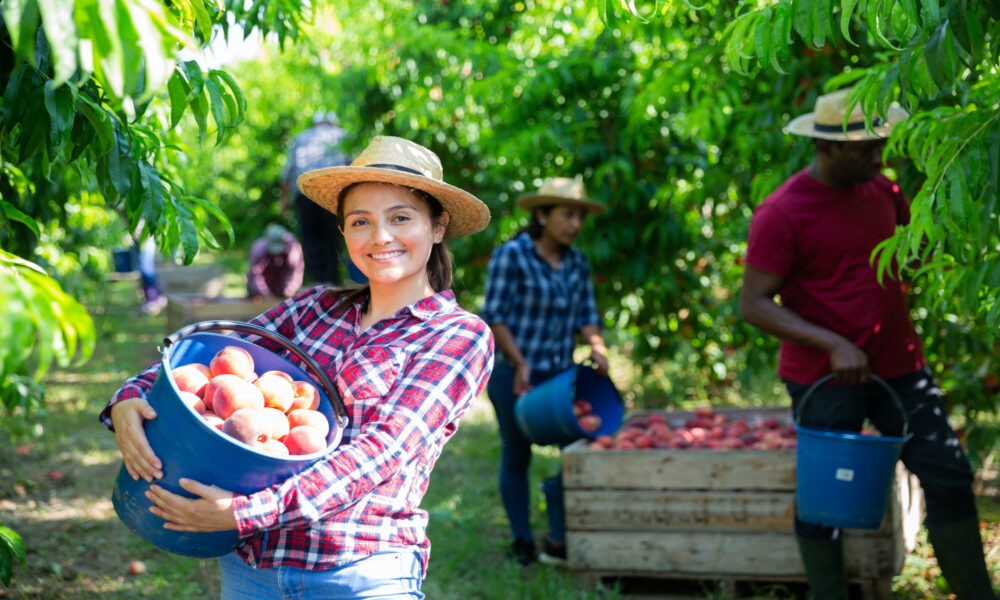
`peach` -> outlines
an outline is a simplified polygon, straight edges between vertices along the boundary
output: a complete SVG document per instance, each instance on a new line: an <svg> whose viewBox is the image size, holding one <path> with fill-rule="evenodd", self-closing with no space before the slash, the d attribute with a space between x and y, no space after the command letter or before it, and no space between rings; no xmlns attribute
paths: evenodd
<svg viewBox="0 0 1000 600"><path fill-rule="evenodd" d="M209 367L201 363L190 363L178 367L171 370L172 377L178 389L183 392L191 392L203 398L205 388L212 376Z"/></svg>
<svg viewBox="0 0 1000 600"><path fill-rule="evenodd" d="M257 448L270 439L269 432L270 424L260 409L242 408L235 411L225 420L222 429L224 433L253 447Z"/></svg>
<svg viewBox="0 0 1000 600"><path fill-rule="evenodd" d="M297 409L289 412L287 415L289 425L292 429L297 426L306 425L313 427L321 432L325 439L330 430L330 424L326 416L322 413L316 410L306 409Z"/></svg>
<svg viewBox="0 0 1000 600"><path fill-rule="evenodd" d="M292 428L288 434L284 438L283 443L288 447L290 454L295 455L309 454L323 450L326 446L326 440L319 430L307 425L301 425Z"/></svg>
<svg viewBox="0 0 1000 600"><path fill-rule="evenodd" d="M202 414L206 412L206 408L202 399L195 393L187 391L180 391L178 395L180 399L184 403L197 413Z"/></svg>
<svg viewBox="0 0 1000 600"><path fill-rule="evenodd" d="M304 409L314 410L318 408L320 400L319 390L311 383L300 379L293 382L294 398L292 406L289 410Z"/></svg>
<svg viewBox="0 0 1000 600"><path fill-rule="evenodd" d="M236 411L240 409L259 409L264 408L264 399L260 389L249 382L236 378L225 380L216 386L212 399L212 410L222 418L227 419Z"/></svg>
<svg viewBox="0 0 1000 600"><path fill-rule="evenodd" d="M216 390L227 382L232 383L243 381L240 377L230 374L224 374L218 376L212 377L205 388L202 398L208 411L213 411L213 403Z"/></svg>
<svg viewBox="0 0 1000 600"><path fill-rule="evenodd" d="M207 412L201 415L204 422L211 427L221 430L224 423L224 420L216 414L209 412Z"/></svg>
<svg viewBox="0 0 1000 600"><path fill-rule="evenodd" d="M586 414L578 418L578 424L585 432L592 433L598 430L601 425L601 419L598 415L592 414Z"/></svg>
<svg viewBox="0 0 1000 600"><path fill-rule="evenodd" d="M280 377L291 383L294 381L294 378L286 372L278 370L271 370L262 374L261 376L268 375L272 375Z"/></svg>
<svg viewBox="0 0 1000 600"><path fill-rule="evenodd" d="M272 438L260 446L257 450L269 454L277 456L289 456L290 454L287 446L277 439Z"/></svg>
<svg viewBox="0 0 1000 600"><path fill-rule="evenodd" d="M295 393L291 379L281 376L286 374L277 371L270 371L261 375L253 384L261 390L264 400L265 406L275 408L283 412L289 411L293 403L295 397Z"/></svg>
<svg viewBox="0 0 1000 600"><path fill-rule="evenodd" d="M270 425L269 430L270 437L276 440L283 438L289 431L291 427L288 418L285 413L278 409L271 407L266 407L261 410L268 421Z"/></svg>
<svg viewBox="0 0 1000 600"><path fill-rule="evenodd" d="M246 381L252 381L256 379L256 374L254 370L254 362L252 357L249 352L238 346L226 346L217 352L209 364L210 371L213 376L217 376L223 374L230 374L235 375Z"/></svg>
<svg viewBox="0 0 1000 600"><path fill-rule="evenodd" d="M577 399L572 402L574 417L580 417L592 413L592 407L590 403L586 400L581 399Z"/></svg>

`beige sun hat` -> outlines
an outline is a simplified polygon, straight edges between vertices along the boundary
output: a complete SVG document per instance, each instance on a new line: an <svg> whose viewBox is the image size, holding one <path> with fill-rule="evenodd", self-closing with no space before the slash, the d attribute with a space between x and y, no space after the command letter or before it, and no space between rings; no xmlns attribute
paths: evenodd
<svg viewBox="0 0 1000 600"><path fill-rule="evenodd" d="M481 231L490 222L490 212L487 206L472 194L444 182L442 165L437 155L423 146L402 138L387 136L376 136L349 166L337 166L308 171L298 177L297 184L302 193L321 206L335 214L338 210L341 191L352 184L366 182L384 182L422 190L436 198L450 215L446 237L457 237Z"/></svg>
<svg viewBox="0 0 1000 600"><path fill-rule="evenodd" d="M888 137L893 127L907 118L909 114L895 103L890 107L886 118L874 116L871 130L866 128L865 117L859 102L853 106L845 128L845 115L847 108L847 97L851 89L847 88L818 97L815 103L814 112L801 115L790 122L787 129L789 133L806 137L840 141L861 141Z"/></svg>
<svg viewBox="0 0 1000 600"><path fill-rule="evenodd" d="M583 181L577 178L555 177L544 181L540 188L535 192L520 196L517 201L519 207L529 212L540 206L553 205L567 205L586 209L591 214L599 214L605 212L605 205L588 198Z"/></svg>

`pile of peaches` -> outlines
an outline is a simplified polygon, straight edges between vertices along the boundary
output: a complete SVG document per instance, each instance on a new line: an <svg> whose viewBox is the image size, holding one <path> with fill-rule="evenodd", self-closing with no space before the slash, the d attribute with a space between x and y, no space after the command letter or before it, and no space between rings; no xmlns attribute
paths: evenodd
<svg viewBox="0 0 1000 600"><path fill-rule="evenodd" d="M773 417L731 418L723 413L716 413L710 406L697 407L692 416L681 420L671 420L666 413L656 412L631 418L612 435L597 436L588 445L593 450L649 449L689 449L744 450L775 450L792 449L796 447L796 432L793 423Z"/></svg>
<svg viewBox="0 0 1000 600"><path fill-rule="evenodd" d="M295 379L285 372L274 370L257 375L252 355L239 346L226 346L215 354L208 365L195 362L173 368L172 373L180 398L210 426L264 453L279 456L310 454L326 448L331 425L325 414L319 411L320 395L318 389L309 381Z"/></svg>

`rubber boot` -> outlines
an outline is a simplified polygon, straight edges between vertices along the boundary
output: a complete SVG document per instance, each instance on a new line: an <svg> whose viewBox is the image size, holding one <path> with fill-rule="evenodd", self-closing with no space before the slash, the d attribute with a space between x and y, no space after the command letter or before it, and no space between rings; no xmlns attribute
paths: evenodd
<svg viewBox="0 0 1000 600"><path fill-rule="evenodd" d="M951 523L932 525L926 525L929 540L933 548L943 576L958 600L995 600L996 596L993 591L985 561L982 542L977 518L973 517Z"/></svg>
<svg viewBox="0 0 1000 600"><path fill-rule="evenodd" d="M796 536L810 591L810 599L815 600L848 600L848 591L843 555L842 538L838 537L833 540L817 540Z"/></svg>

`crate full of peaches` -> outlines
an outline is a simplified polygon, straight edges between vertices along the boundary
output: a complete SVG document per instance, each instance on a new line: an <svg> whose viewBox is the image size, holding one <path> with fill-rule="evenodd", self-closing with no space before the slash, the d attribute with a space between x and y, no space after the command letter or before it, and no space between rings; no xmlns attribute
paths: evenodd
<svg viewBox="0 0 1000 600"><path fill-rule="evenodd" d="M296 379L282 371L272 370L257 374L252 355L239 346L225 346L216 353L208 364L193 362L173 368L171 374L181 400L200 416L207 425L263 453L276 456L304 455L323 450L327 445L327 438L331 425L326 415L319 410L320 392L312 382Z"/></svg>
<svg viewBox="0 0 1000 600"><path fill-rule="evenodd" d="M709 406L700 406L690 415L680 417L664 412L653 412L630 416L614 434L598 436L589 442L589 449L596 450L652 449L764 450L787 450L796 448L796 433L794 425L789 419L781 419L772 415L741 415L735 412L718 412Z"/></svg>

